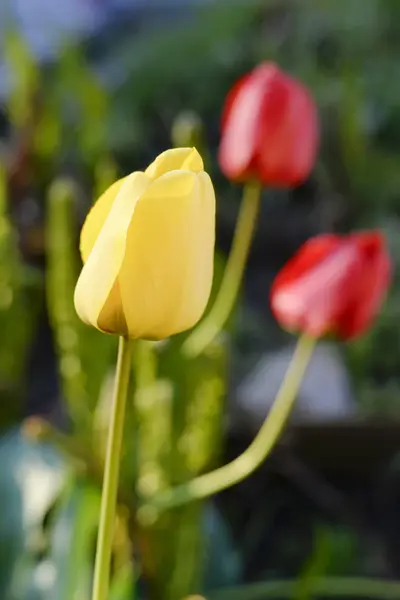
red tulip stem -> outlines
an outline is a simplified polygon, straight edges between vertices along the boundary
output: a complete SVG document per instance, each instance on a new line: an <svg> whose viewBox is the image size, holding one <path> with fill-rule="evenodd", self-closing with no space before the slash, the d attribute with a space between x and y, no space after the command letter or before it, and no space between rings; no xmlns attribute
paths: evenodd
<svg viewBox="0 0 400 600"><path fill-rule="evenodd" d="M110 566L115 524L120 459L123 436L126 402L132 364L132 342L120 336L119 344L117 366L111 417L108 435L101 502L99 527L96 552L92 600L107 600L109 596Z"/></svg>
<svg viewBox="0 0 400 600"><path fill-rule="evenodd" d="M261 185L257 182L250 182L245 186L243 197L230 252L221 284L214 303L206 316L196 329L187 338L182 349L186 356L193 358L201 354L205 349L215 338L223 328L230 315L235 303L241 284L252 241L260 205Z"/></svg>
<svg viewBox="0 0 400 600"><path fill-rule="evenodd" d="M203 499L221 491L243 480L258 468L265 460L278 440L287 421L298 393L315 345L317 340L304 335L299 340L295 352L272 407L256 437L247 449L238 457L229 463L211 472L199 476L188 482L160 493L151 500L148 505L144 505L139 509L138 518L147 513L150 507L160 511L177 507L198 500Z"/></svg>

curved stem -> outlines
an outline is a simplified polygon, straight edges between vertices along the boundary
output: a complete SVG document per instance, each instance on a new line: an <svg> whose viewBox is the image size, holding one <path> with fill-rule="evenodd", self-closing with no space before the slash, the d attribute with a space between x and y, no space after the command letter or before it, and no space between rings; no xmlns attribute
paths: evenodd
<svg viewBox="0 0 400 600"><path fill-rule="evenodd" d="M189 357L195 357L202 353L207 346L212 342L224 326L232 310L239 291L252 240L260 204L261 188L260 184L256 182L251 182L245 185L243 198L237 222L231 249L221 284L215 301L209 312L201 323L188 337L183 345L182 351Z"/></svg>
<svg viewBox="0 0 400 600"><path fill-rule="evenodd" d="M92 600L107 600L109 593L111 551L114 531L119 472L119 467L124 425L126 400L128 391L131 368L132 342L122 337L119 341L118 358L111 417L108 435L103 484L98 537L97 542Z"/></svg>
<svg viewBox="0 0 400 600"><path fill-rule="evenodd" d="M211 472L197 477L191 481L156 495L149 503L152 507L163 510L183 505L192 501L204 498L221 491L243 480L262 464L274 446L289 416L317 340L304 335L299 340L291 362L274 403L259 432L249 447L238 457L229 463ZM145 504L141 510L145 509Z"/></svg>
<svg viewBox="0 0 400 600"><path fill-rule="evenodd" d="M316 578L310 585L310 592L319 596L335 597L340 596L363 598L361 597L388 600L398 600L400 597L400 582L367 578L326 577L328 578ZM276 581L258 583L212 592L207 596L207 600L265 600L270 597L276 600L280 598L292 598L296 591L298 585L298 581Z"/></svg>

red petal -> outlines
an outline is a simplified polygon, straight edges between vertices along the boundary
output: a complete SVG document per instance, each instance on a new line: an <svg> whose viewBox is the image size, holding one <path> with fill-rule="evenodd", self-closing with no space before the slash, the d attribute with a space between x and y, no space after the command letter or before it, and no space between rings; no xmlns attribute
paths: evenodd
<svg viewBox="0 0 400 600"><path fill-rule="evenodd" d="M348 299L352 278L359 272L360 262L360 254L357 247L353 244L348 243L345 239L330 235L323 235L308 241L278 275L271 290L271 304L273 312L280 323L287 328L300 330L313 336L318 337L336 330L336 321L338 316L348 304Z"/></svg>
<svg viewBox="0 0 400 600"><path fill-rule="evenodd" d="M227 177L234 179L240 179L249 175L249 171L254 157L257 151L257 144L260 138L260 130L262 123L263 106L272 81L276 78L278 70L273 63L264 63L239 81L228 95L222 118L222 134L219 152L219 161L221 169Z"/></svg>
<svg viewBox="0 0 400 600"><path fill-rule="evenodd" d="M285 265L276 276L272 288L272 294L275 289L288 284L296 280L320 262L340 246L342 239L340 236L332 234L322 234L308 239Z"/></svg>
<svg viewBox="0 0 400 600"><path fill-rule="evenodd" d="M248 81L252 74L248 73L237 80L226 96L224 105L222 110L220 126L221 128L221 133L223 134L228 119L233 105L235 101L237 96L242 88Z"/></svg>
<svg viewBox="0 0 400 600"><path fill-rule="evenodd" d="M264 102L262 120L263 124L262 133L258 146L257 163L262 181L270 185L281 186L292 186L303 182L309 175L315 163L319 139L318 126L318 121L314 102L307 89L297 81L281 72L279 72L271 86L267 101Z"/></svg>
<svg viewBox="0 0 400 600"><path fill-rule="evenodd" d="M297 329L317 337L329 332L336 333L343 339L349 339L365 331L377 314L388 287L391 274L391 262L383 236L377 231L353 234L343 237L325 235L309 240L278 274L271 290L271 303L273 312L280 323L290 329Z"/></svg>
<svg viewBox="0 0 400 600"><path fill-rule="evenodd" d="M385 241L380 232L375 231L355 234L349 237L357 245L362 259L362 267L358 279L353 282L354 297L346 309L338 322L338 335L344 339L350 339L364 332L377 315L388 288L392 272L391 260L387 250Z"/></svg>

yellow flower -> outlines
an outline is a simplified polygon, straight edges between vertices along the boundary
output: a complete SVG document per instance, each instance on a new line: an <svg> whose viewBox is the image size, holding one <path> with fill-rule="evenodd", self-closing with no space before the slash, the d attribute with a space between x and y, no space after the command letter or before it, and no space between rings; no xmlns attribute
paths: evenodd
<svg viewBox="0 0 400 600"><path fill-rule="evenodd" d="M74 300L77 313L83 321L105 332L136 338L158 340L191 328L201 318L209 298L212 283L215 234L215 195L210 177L204 172L202 159L194 148L181 148L164 152L143 172L135 172L113 184L95 203L82 228L80 249L84 264L76 286Z"/></svg>

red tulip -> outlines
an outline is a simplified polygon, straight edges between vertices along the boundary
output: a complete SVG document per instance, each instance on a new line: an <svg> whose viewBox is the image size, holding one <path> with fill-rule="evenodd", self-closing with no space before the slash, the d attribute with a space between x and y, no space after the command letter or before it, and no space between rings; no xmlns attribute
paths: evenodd
<svg viewBox="0 0 400 600"><path fill-rule="evenodd" d="M273 313L280 324L290 330L297 330L314 337L320 337L330 332L345 340L353 338L365 331L378 313L389 284L391 273L391 261L382 235L377 231L369 231L342 236L332 235L322 235L308 240L278 274L271 289L271 304Z"/></svg>
<svg viewBox="0 0 400 600"><path fill-rule="evenodd" d="M313 99L309 92L301 83L284 73L274 63L263 63L238 81L228 94L223 111L222 122L222 134L219 152L219 161L221 169L228 178L235 180L242 180L256 179L267 185L274 187L290 187L298 185L308 178L315 163L319 135L317 113Z"/></svg>

